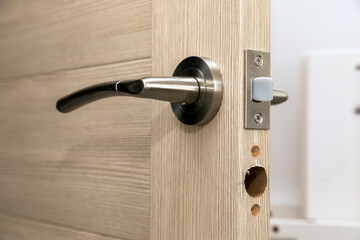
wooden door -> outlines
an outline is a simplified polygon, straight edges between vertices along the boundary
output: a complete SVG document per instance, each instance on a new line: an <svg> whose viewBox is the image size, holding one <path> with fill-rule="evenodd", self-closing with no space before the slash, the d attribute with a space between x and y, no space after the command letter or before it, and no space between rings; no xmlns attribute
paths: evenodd
<svg viewBox="0 0 360 240"><path fill-rule="evenodd" d="M216 239L268 239L269 211L269 188L261 196L251 197L245 189L244 179L250 167L259 166L269 170L269 130L244 130L244 49L269 51L269 0L116 0L100 1L90 0L64 1L26 0L22 1L4 0L0 2L0 229L0 239L85 239L118 240L161 239L167 240ZM224 82L224 98L219 112L213 121L204 126L186 126L175 118L168 103L124 97L98 101L67 115L56 112L55 101L65 94L94 83L123 79L170 75L181 60L190 55L209 57L219 66Z"/></svg>

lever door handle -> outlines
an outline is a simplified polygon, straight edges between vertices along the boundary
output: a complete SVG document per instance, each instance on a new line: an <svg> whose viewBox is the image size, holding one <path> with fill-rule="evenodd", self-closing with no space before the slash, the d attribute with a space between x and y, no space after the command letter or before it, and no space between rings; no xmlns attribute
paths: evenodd
<svg viewBox="0 0 360 240"><path fill-rule="evenodd" d="M160 78L146 78L135 80L128 80L102 83L87 87L70 94L58 100L57 105L58 112L67 113L91 102L104 98L115 96L131 96L141 98L147 98L175 103L180 103L191 104L195 102L199 94L199 84L196 78L190 77L166 77Z"/></svg>
<svg viewBox="0 0 360 240"><path fill-rule="evenodd" d="M57 101L56 107L59 112L66 113L70 112L91 102L101 99L114 96L129 96L141 98L146 98L170 102L174 113L181 122L191 125L197 124L198 125L206 124L213 119L221 106L223 91L222 78L220 72L215 63L208 59L196 57L190 57L183 60L177 67L172 77L160 77L144 78L136 80L126 80L102 83L84 88L70 94L62 98Z"/></svg>

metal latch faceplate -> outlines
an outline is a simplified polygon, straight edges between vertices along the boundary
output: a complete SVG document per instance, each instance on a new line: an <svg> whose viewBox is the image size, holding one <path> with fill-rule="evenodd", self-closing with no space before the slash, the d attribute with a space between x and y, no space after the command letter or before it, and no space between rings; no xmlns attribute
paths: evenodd
<svg viewBox="0 0 360 240"><path fill-rule="evenodd" d="M245 50L245 129L270 129L270 106L271 102L269 101L258 102L253 100L252 95L252 80L256 77L270 77L270 53L266 52L250 50Z"/></svg>

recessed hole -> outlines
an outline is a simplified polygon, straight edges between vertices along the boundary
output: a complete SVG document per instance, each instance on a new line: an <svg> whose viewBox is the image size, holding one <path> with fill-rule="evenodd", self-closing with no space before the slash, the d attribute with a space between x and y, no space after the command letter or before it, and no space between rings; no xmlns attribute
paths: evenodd
<svg viewBox="0 0 360 240"><path fill-rule="evenodd" d="M264 192L267 186L267 177L266 172L264 168L259 166L255 166L248 169L245 175L245 188L248 194L252 197L260 197Z"/></svg>
<svg viewBox="0 0 360 240"><path fill-rule="evenodd" d="M273 226L272 230L273 230L274 233L278 233L280 229L279 228L278 226Z"/></svg>
<svg viewBox="0 0 360 240"><path fill-rule="evenodd" d="M259 215L261 210L261 208L258 204L254 204L251 208L251 214L255 217Z"/></svg>
<svg viewBox="0 0 360 240"><path fill-rule="evenodd" d="M256 158L259 157L260 153L260 147L256 145L255 145L251 148L251 152L252 156Z"/></svg>

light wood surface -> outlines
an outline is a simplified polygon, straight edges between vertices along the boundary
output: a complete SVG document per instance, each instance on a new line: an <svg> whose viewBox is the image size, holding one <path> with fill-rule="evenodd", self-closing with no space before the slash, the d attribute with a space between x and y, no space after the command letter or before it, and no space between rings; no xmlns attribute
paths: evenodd
<svg viewBox="0 0 360 240"><path fill-rule="evenodd" d="M16 76L20 76L97 65L150 57L151 53L151 0L115 0L99 1L91 0L69 1L47 1L43 0L29 1L14 1L8 0L0 2L0 50L1 54L0 61L0 79Z"/></svg>
<svg viewBox="0 0 360 240"><path fill-rule="evenodd" d="M121 239L149 239L150 189L150 132L151 101L125 97L111 98L96 102L68 114L62 114L56 111L55 106L56 100L67 93L98 82L147 76L151 73L151 60L145 59L130 62L19 78L3 79L0 83L0 133L0 211L71 227L76 229L115 236Z"/></svg>
<svg viewBox="0 0 360 240"><path fill-rule="evenodd" d="M260 198L251 198L245 190L244 179L247 169L255 165L260 165L269 171L269 131L244 130L244 48L269 51L269 16L269 0L250 1L246 0L227 0L223 1L213 0L183 1L153 0L153 46L152 67L154 75L166 75L171 74L175 66L184 58L192 55L208 57L217 63L221 70L224 81L224 99L219 113L211 123L203 127L186 126L180 123L174 116L168 103L154 102L152 109L152 148L151 171L151 240L216 239L260 239L269 239L269 187ZM251 156L251 147L255 144L260 145L261 153L257 159ZM251 216L251 206L256 203L262 208L258 217Z"/></svg>
<svg viewBox="0 0 360 240"><path fill-rule="evenodd" d="M49 224L38 222L33 221L6 215L0 215L0 240L16 240L23 239L42 240L46 239L57 240L62 240L66 239L73 240L119 240L114 238L113 238L91 233L83 232L78 230L66 228L61 226L54 226L53 224Z"/></svg>
<svg viewBox="0 0 360 240"><path fill-rule="evenodd" d="M44 239L157 240L268 239L269 199L268 187L260 198L252 198L245 191L244 178L248 168L257 164L269 168L269 131L243 130L244 91L243 87L244 49L269 50L269 0L198 0L194 1L148 0L91 0L69 1L26 0L22 1L5 0L0 3L0 240ZM217 63L224 77L225 90L223 104L217 117L208 125L201 127L185 126L175 119L168 103L124 97L100 100L66 115L56 112L55 101L70 92L95 83L148 76L162 76L171 75L176 65L184 58L191 55L209 57ZM261 153L258 158L252 157L250 148L255 144L260 145ZM251 216L251 208L256 202L260 207L260 214L256 217Z"/></svg>

